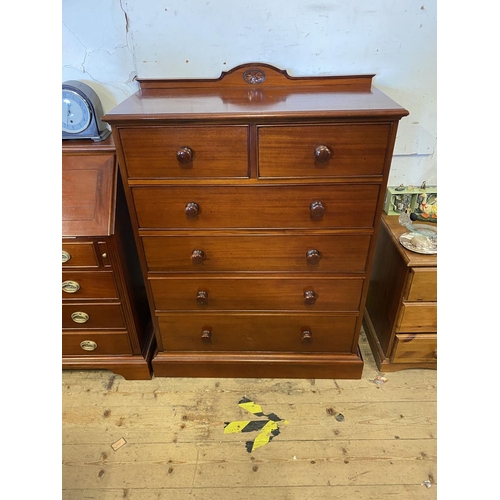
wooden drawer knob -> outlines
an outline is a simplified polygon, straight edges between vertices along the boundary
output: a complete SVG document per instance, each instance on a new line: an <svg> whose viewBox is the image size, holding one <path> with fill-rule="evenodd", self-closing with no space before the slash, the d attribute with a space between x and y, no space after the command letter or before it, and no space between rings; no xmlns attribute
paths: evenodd
<svg viewBox="0 0 500 500"><path fill-rule="evenodd" d="M186 204L185 209L185 213L188 218L195 218L199 215L200 211L200 208L198 204L194 202L190 202Z"/></svg>
<svg viewBox="0 0 500 500"><path fill-rule="evenodd" d="M310 212L311 218L322 218L325 212L325 208L322 202L320 201L316 201L310 204Z"/></svg>
<svg viewBox="0 0 500 500"><path fill-rule="evenodd" d="M303 343L308 343L312 342L312 334L311 330L305 329L303 329L301 333L301 339Z"/></svg>
<svg viewBox="0 0 500 500"><path fill-rule="evenodd" d="M210 343L212 338L212 332L208 328L204 328L201 333L201 340L205 343Z"/></svg>
<svg viewBox="0 0 500 500"><path fill-rule="evenodd" d="M198 249L194 249L191 255L191 259L194 264L200 264L205 259L205 255L203 251Z"/></svg>
<svg viewBox="0 0 500 500"><path fill-rule="evenodd" d="M316 301L317 297L316 293L312 290L308 290L303 293L304 298L304 302L307 304L314 304Z"/></svg>
<svg viewBox="0 0 500 500"><path fill-rule="evenodd" d="M85 340L80 343L80 347L84 350L87 351L91 351L95 350L98 346L96 342L89 340Z"/></svg>
<svg viewBox="0 0 500 500"><path fill-rule="evenodd" d="M66 251L63 250L62 253L62 263L65 263L71 259L71 255Z"/></svg>
<svg viewBox="0 0 500 500"><path fill-rule="evenodd" d="M84 312L80 311L75 312L71 314L71 319L76 323L82 324L87 322L90 318L88 314Z"/></svg>
<svg viewBox="0 0 500 500"><path fill-rule="evenodd" d="M331 151L328 147L324 145L321 145L317 147L316 146L314 154L316 162L324 163L328 161L331 157L332 155Z"/></svg>
<svg viewBox="0 0 500 500"><path fill-rule="evenodd" d="M192 162L194 157L194 154L192 149L186 146L183 146L178 150L177 155L177 159L180 163L184 165L188 164Z"/></svg>
<svg viewBox="0 0 500 500"><path fill-rule="evenodd" d="M308 251L306 255L307 263L310 264L314 265L318 264L321 258L321 254L318 250L314 249Z"/></svg>
<svg viewBox="0 0 500 500"><path fill-rule="evenodd" d="M204 291L198 291L196 298L196 301L198 305L207 305L208 303L208 292Z"/></svg>
<svg viewBox="0 0 500 500"><path fill-rule="evenodd" d="M67 293L76 293L80 288L80 286L78 282L69 280L68 281L64 281L62 284L62 290Z"/></svg>

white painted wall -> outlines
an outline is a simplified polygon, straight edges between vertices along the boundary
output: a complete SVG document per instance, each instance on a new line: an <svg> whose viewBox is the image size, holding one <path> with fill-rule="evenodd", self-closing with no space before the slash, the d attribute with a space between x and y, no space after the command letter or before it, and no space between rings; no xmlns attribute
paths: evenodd
<svg viewBox="0 0 500 500"><path fill-rule="evenodd" d="M99 94L106 112L138 89L134 76L180 78L216 78L223 72L246 62L265 62L286 70L292 76L358 74L376 74L374 84L411 112L400 123L389 185L409 184L420 185L424 180L429 185L437 185L436 131L436 0L120 0L62 0L62 81L74 79L86 82Z"/></svg>

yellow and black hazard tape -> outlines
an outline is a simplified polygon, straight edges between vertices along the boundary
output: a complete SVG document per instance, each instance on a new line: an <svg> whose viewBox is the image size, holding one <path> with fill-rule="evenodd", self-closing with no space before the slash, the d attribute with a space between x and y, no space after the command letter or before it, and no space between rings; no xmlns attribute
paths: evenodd
<svg viewBox="0 0 500 500"><path fill-rule="evenodd" d="M248 398L242 398L238 404L242 408L259 417L266 417L268 420L253 420L241 421L225 422L224 431L225 434L241 432L245 432L260 431L254 441L246 441L246 451L251 452L269 442L275 437L280 434L279 423L286 425L290 422L280 418L275 413L264 414L261 406L256 404Z"/></svg>

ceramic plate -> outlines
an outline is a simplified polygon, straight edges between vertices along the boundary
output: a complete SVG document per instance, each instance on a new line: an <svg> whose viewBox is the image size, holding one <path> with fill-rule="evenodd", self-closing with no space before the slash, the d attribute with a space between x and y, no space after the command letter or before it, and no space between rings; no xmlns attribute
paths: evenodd
<svg viewBox="0 0 500 500"><path fill-rule="evenodd" d="M437 242L433 242L429 240L429 246L424 248L417 247L412 244L412 239L419 235L413 232L409 232L401 235L399 239L402 246L411 251L422 254L437 254Z"/></svg>

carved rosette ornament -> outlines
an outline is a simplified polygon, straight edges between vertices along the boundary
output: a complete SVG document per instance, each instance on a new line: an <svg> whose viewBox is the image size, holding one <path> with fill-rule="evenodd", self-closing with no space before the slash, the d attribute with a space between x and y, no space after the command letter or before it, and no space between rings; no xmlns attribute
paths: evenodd
<svg viewBox="0 0 500 500"><path fill-rule="evenodd" d="M244 80L248 83L254 85L263 83L266 79L266 77L265 72L260 69L256 68L251 68L244 72L243 77Z"/></svg>

